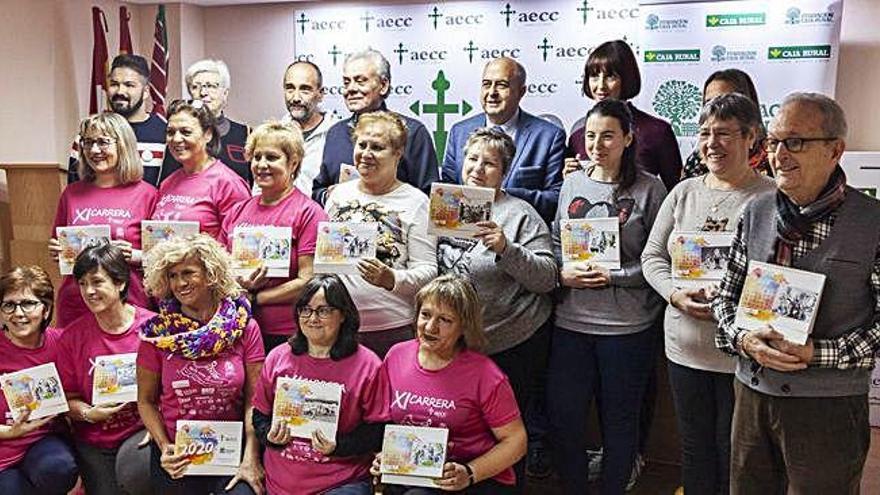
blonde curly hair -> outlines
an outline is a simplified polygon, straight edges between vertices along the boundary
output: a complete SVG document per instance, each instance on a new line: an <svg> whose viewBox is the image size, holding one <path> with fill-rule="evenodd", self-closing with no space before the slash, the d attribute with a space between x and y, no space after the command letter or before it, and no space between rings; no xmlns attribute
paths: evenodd
<svg viewBox="0 0 880 495"><path fill-rule="evenodd" d="M231 257L220 243L204 233L181 238L173 238L158 244L147 254L147 267L145 271L144 285L150 295L162 299L173 297L169 282L168 271L175 265L189 261L198 261L204 269L210 290L216 302L228 297L235 297L243 291L236 281L231 270Z"/></svg>

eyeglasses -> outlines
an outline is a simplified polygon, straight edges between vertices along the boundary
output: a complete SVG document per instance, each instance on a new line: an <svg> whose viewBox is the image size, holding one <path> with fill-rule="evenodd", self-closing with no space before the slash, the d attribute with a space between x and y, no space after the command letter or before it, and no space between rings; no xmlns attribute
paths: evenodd
<svg viewBox="0 0 880 495"><path fill-rule="evenodd" d="M37 309L43 303L38 300L24 300L22 301L5 301L0 304L0 312L9 315L14 314L17 308L19 308L25 313L30 313Z"/></svg>
<svg viewBox="0 0 880 495"><path fill-rule="evenodd" d="M742 132L738 130L734 131L722 129L715 131L707 129L700 129L698 136L698 140L702 142L709 141L712 136L714 136L716 140L726 143L731 142L742 135Z"/></svg>
<svg viewBox="0 0 880 495"><path fill-rule="evenodd" d="M80 140L80 145L82 150L90 150L96 144L101 151L106 151L118 141L114 138L102 137L99 138L84 138Z"/></svg>
<svg viewBox="0 0 880 495"><path fill-rule="evenodd" d="M203 89L212 92L219 90L221 86L220 83L214 82L207 82L203 83L194 83L189 86L190 92L193 95L201 93Z"/></svg>
<svg viewBox="0 0 880 495"><path fill-rule="evenodd" d="M313 316L311 315L317 315L319 319L324 320L329 318L337 308L329 306L321 306L314 308L308 306L304 306L296 309L300 318L308 320Z"/></svg>
<svg viewBox="0 0 880 495"><path fill-rule="evenodd" d="M782 143L785 148L790 152L795 153L802 151L806 143L815 141L828 142L837 140L839 138L833 137L803 138L797 137L792 137L780 140L768 137L764 143L765 150L769 153L776 153L779 144Z"/></svg>

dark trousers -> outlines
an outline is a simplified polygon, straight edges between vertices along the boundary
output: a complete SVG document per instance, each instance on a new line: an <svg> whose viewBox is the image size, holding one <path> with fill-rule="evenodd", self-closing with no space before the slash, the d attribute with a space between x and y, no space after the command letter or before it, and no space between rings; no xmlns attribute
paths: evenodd
<svg viewBox="0 0 880 495"><path fill-rule="evenodd" d="M737 495L783 495L787 493L800 495L849 494L860 494L860 481L870 442L870 431L868 419L868 401L866 395L822 398L786 397L769 396L755 391L736 380L734 386L736 397L733 418L731 469L731 493Z"/></svg>
<svg viewBox="0 0 880 495"><path fill-rule="evenodd" d="M0 472L0 494L20 494L63 495L73 488L77 480L78 472L72 449L67 442L54 435L49 435L33 444L19 463Z"/></svg>
<svg viewBox="0 0 880 495"><path fill-rule="evenodd" d="M597 398L601 416L601 432L605 449L602 470L602 495L623 495L638 448L640 410L654 352L656 327L633 334L601 336L578 333L557 327L552 337L547 386L547 405L551 427L556 467L563 480L567 494L582 494L587 492L586 451L588 416L592 402Z"/></svg>
<svg viewBox="0 0 880 495"><path fill-rule="evenodd" d="M507 375L513 390L530 438L534 429L545 430L542 424L544 404L546 370L552 326L549 320L528 339L518 345L490 356L503 372ZM517 488L521 490L525 485L525 457L514 465L514 469L517 479ZM538 422L538 427L532 424Z"/></svg>
<svg viewBox="0 0 880 495"><path fill-rule="evenodd" d="M382 493L385 495L440 495L452 493L471 495L512 495L516 492L513 486L501 484L492 479L487 479L473 486L460 491L452 492L437 489L422 487L416 487L393 485L384 485Z"/></svg>
<svg viewBox="0 0 880 495"><path fill-rule="evenodd" d="M224 489L233 476L186 476L174 481L160 465L160 453L156 443L151 443L151 479L155 495L207 495L211 494L254 495L253 489L245 481L240 481L228 491Z"/></svg>
<svg viewBox="0 0 880 495"><path fill-rule="evenodd" d="M267 356L271 350L280 345L286 344L291 337L290 335L281 335L267 334L263 333L262 336L264 346L264 350Z"/></svg>
<svg viewBox="0 0 880 495"><path fill-rule="evenodd" d="M358 334L359 343L372 350L383 360L390 348L397 343L412 339L415 336L412 324L401 327L378 331L362 332Z"/></svg>
<svg viewBox="0 0 880 495"><path fill-rule="evenodd" d="M689 495L725 495L729 493L730 438L734 399L733 386L734 374L713 372L687 367L668 361L667 366L682 447L682 479L685 492Z"/></svg>

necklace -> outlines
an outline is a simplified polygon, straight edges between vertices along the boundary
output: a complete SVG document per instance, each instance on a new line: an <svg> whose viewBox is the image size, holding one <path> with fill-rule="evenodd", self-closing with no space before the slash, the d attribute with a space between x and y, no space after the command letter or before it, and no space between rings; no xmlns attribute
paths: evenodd
<svg viewBox="0 0 880 495"><path fill-rule="evenodd" d="M733 190L729 192L711 205L709 209L711 214L715 214L718 210L737 190Z"/></svg>

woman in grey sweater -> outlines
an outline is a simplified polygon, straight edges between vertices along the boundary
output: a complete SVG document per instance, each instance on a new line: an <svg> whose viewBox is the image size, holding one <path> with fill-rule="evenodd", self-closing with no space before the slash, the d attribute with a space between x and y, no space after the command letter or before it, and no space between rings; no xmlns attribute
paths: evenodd
<svg viewBox="0 0 880 495"><path fill-rule="evenodd" d="M535 209L528 203L504 192L501 187L515 153L514 141L500 129L480 128L471 134L465 146L462 176L464 185L495 188L495 197L490 220L477 224L482 228L473 240L444 237L438 238L438 266L441 274L454 273L469 278L481 299L484 327L488 341L486 352L507 375L527 424L543 394L543 381L550 340L549 318L552 312L552 302L549 294L556 286L556 262L553 254L549 229ZM518 484L523 478L522 462L515 466Z"/></svg>
<svg viewBox="0 0 880 495"><path fill-rule="evenodd" d="M676 265L679 272L685 273L685 243L689 232L733 232L747 202L755 195L773 189L773 181L749 166L749 155L761 125L758 108L750 98L738 93L730 93L713 98L706 103L699 117L700 129L698 150L709 171L706 175L685 180L676 186L663 203L642 256L645 278L669 304L665 316L665 347L668 360L668 371L682 444L682 476L685 493L692 495L728 494L731 421L734 398L733 387L734 358L716 349L714 343L716 325L709 304L715 290L712 281L683 281L681 277L673 279L672 256L674 252L684 262ZM715 264L714 255L724 249L723 244L716 244L708 254L694 248L687 252L693 257L700 256L709 265ZM697 269L708 268L717 272L715 265ZM688 267L686 273L697 273Z"/></svg>
<svg viewBox="0 0 880 495"><path fill-rule="evenodd" d="M666 191L660 179L638 170L636 163L632 116L624 103L612 99L597 103L587 114L585 140L590 166L565 176L553 231L554 249L561 263L560 229L563 219L616 217L619 223L620 269L610 269L585 261L561 265L560 278L562 288L555 314L556 319L550 354L547 399L557 465L566 486L566 493L585 493L587 484L586 425L591 403L595 397L600 411L602 436L605 449L602 471L602 494L624 494L637 449L640 409L654 354L654 333L659 331L655 324L662 309L662 301L646 282L642 274L640 256Z"/></svg>

